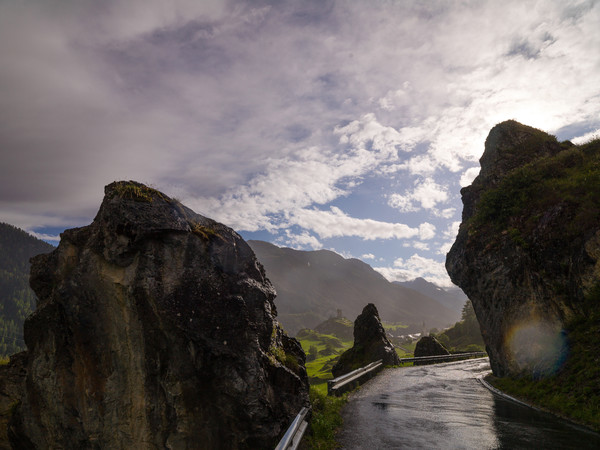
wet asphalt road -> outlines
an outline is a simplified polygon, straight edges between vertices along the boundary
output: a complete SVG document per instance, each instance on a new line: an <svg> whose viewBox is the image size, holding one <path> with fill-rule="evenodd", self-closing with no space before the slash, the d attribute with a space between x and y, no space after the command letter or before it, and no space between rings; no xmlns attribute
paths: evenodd
<svg viewBox="0 0 600 450"><path fill-rule="evenodd" d="M350 396L349 402L342 411L344 426L337 438L345 449L488 449L600 449L600 435L575 427L548 414L536 411L497 396L489 391L475 378L490 371L488 358L426 366L386 369Z"/></svg>

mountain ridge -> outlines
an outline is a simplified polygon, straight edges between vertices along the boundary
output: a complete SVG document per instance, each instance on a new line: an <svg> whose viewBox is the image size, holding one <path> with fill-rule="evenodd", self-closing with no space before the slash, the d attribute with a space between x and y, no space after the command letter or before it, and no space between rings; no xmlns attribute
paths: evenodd
<svg viewBox="0 0 600 450"><path fill-rule="evenodd" d="M277 296L275 300L279 319L289 333L294 334L302 328L312 328L330 317L337 315L337 310L342 309L344 316L352 320L358 316L367 303L375 303L383 320L389 322L400 322L407 325L425 322L427 327L443 327L457 321L458 314L428 296L403 286L391 283L369 265L358 259L346 259L334 252L328 250L306 251L283 248L264 241L248 240L249 244L265 268L268 277L276 288Z"/></svg>

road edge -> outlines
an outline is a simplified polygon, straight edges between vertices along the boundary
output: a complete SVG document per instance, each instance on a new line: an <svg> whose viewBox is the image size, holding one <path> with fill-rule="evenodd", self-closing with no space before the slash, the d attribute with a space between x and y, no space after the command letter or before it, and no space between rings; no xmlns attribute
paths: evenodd
<svg viewBox="0 0 600 450"><path fill-rule="evenodd" d="M548 412L548 411L542 409L530 403L523 401L504 392L496 388L489 383L485 378L487 376L493 372L488 372L490 373L479 375L476 379L486 388L493 393L503 398L507 399L516 403L533 409L537 411Z"/></svg>
<svg viewBox="0 0 600 450"><path fill-rule="evenodd" d="M596 435L600 435L600 432L597 431L583 423L575 421L568 417L563 416L553 411L543 408L541 408L512 396L496 388L484 378L493 372L488 373L479 375L476 379L487 389L494 394L500 397L532 409L555 417L567 423L571 426L585 432L591 433Z"/></svg>

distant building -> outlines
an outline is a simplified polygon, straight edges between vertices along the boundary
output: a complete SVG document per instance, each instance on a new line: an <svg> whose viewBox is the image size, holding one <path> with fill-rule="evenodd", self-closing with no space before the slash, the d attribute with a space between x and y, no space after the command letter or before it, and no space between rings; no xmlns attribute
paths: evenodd
<svg viewBox="0 0 600 450"><path fill-rule="evenodd" d="M340 319L343 317L342 313L342 309L337 309L337 318Z"/></svg>

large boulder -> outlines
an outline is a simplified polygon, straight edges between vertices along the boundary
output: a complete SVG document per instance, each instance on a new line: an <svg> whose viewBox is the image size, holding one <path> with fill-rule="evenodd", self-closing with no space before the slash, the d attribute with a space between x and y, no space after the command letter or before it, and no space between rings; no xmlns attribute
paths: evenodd
<svg viewBox="0 0 600 450"><path fill-rule="evenodd" d="M396 365L400 363L399 358L393 346L387 337L381 322L378 311L374 304L370 303L364 307L362 312L355 321L354 326L354 346L341 355L337 363L333 366L332 371L333 376L337 377L375 361L382 359L384 365Z"/></svg>
<svg viewBox="0 0 600 450"><path fill-rule="evenodd" d="M580 326L598 314L600 293L600 223L598 219L600 201L598 196L600 140L578 147L569 142L559 143L554 136L513 121L497 124L490 132L480 161L481 172L471 185L461 190L464 206L462 220L457 238L446 258L446 267L453 282L462 288L472 302L488 352L492 369L496 376L547 376L560 370L569 352L589 349L589 357L597 357L590 344L576 343L575 333L568 334L569 327Z"/></svg>
<svg viewBox="0 0 600 450"><path fill-rule="evenodd" d="M297 341L286 336L275 319L274 290L248 244L232 229L196 213L158 191L135 182L118 182L108 185L99 212L91 225L63 232L59 247L50 254L33 257L30 283L38 297L38 307L25 323L25 338L28 349L26 387L9 431L14 448L76 448L80 449L125 448L185 449L192 448L272 448L298 411L309 403L305 356Z"/></svg>
<svg viewBox="0 0 600 450"><path fill-rule="evenodd" d="M414 357L439 356L444 356L450 354L448 350L433 336L423 336L417 343L415 347L414 353ZM428 364L423 362L415 362L415 365Z"/></svg>

